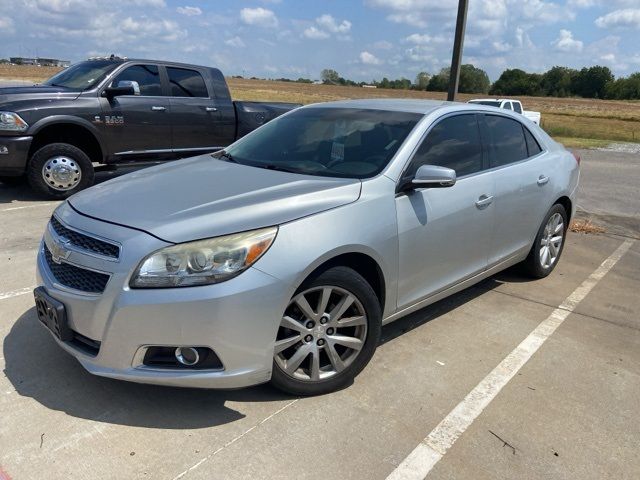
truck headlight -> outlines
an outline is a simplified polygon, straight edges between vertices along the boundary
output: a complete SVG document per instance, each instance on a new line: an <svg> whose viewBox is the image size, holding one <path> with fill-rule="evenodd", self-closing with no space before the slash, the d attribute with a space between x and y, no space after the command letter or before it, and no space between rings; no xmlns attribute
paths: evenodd
<svg viewBox="0 0 640 480"><path fill-rule="evenodd" d="M2 111L0 111L0 131L12 131L23 132L27 130L29 126L17 113Z"/></svg>
<svg viewBox="0 0 640 480"><path fill-rule="evenodd" d="M277 233L277 226L252 231L170 246L157 251L144 258L137 268L130 282L131 288L161 288L206 285L222 282L240 274L258 260L270 247Z"/></svg>

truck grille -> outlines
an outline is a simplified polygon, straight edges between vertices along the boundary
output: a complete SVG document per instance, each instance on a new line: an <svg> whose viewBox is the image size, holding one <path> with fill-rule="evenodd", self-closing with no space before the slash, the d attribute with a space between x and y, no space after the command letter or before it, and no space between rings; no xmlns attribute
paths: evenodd
<svg viewBox="0 0 640 480"><path fill-rule="evenodd" d="M84 292L98 294L103 292L106 286L110 276L106 274L84 269L67 263L54 263L51 253L46 245L44 245L44 252L46 261L49 269L56 280L61 284L67 287Z"/></svg>
<svg viewBox="0 0 640 480"><path fill-rule="evenodd" d="M69 241L71 245L77 248L110 258L117 259L119 256L120 249L118 245L112 244L98 239L67 228L60 223L53 215L51 218L51 226L58 236L63 237Z"/></svg>

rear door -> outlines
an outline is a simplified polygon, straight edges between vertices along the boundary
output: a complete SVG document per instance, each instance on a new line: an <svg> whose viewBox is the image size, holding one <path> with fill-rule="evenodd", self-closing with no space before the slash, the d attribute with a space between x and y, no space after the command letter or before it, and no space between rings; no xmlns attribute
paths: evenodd
<svg viewBox="0 0 640 480"><path fill-rule="evenodd" d="M491 175L484 172L485 164L476 114L471 113L449 116L439 121L427 134L402 178L411 178L420 165L430 164L453 168L459 177L454 187L417 189L396 197L399 251L398 307L403 308L485 270L493 225L493 181Z"/></svg>
<svg viewBox="0 0 640 480"><path fill-rule="evenodd" d="M513 256L528 252L535 234L548 207L547 191L550 173L549 156L545 154L529 130L514 118L486 113L481 119L483 138L488 148L491 172L495 180L495 227L493 231L489 259L489 267Z"/></svg>
<svg viewBox="0 0 640 480"><path fill-rule="evenodd" d="M167 97L163 96L163 92L159 65L149 64L137 64L128 66L115 76L111 85L116 86L119 82L124 80L137 82L140 88L140 95L130 95L116 96L111 99L101 96L101 106L103 114L102 125L111 153L125 158L129 156L138 156L143 157L155 155L157 151L170 152L171 148L171 120L169 103Z"/></svg>
<svg viewBox="0 0 640 480"><path fill-rule="evenodd" d="M182 68L167 66L166 69L169 87L169 100L171 107L173 147L175 151L204 149L209 150L215 149L225 146L228 142L221 128L220 119L220 113L216 104L214 93L209 91L202 71L196 69Z"/></svg>

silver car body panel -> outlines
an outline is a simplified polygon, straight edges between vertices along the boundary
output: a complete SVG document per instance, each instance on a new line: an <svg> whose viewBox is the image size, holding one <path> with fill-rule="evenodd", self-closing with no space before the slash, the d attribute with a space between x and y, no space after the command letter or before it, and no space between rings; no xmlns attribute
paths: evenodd
<svg viewBox="0 0 640 480"><path fill-rule="evenodd" d="M236 388L270 380L275 338L280 318L293 294L313 270L342 254L364 254L377 263L384 281L384 324L434 302L524 259L546 212L560 197L568 197L574 206L580 168L572 155L521 115L477 105L422 101L360 100L308 106L303 108L349 107L411 111L425 114L385 169L378 176L360 181L293 174L226 163L205 156L149 169L95 186L74 196L57 208L54 214L63 225L122 245L117 263L74 249L64 262L111 275L103 294L88 294L65 287L55 280L43 256L44 245L56 240L47 228L37 261L38 283L66 306L71 329L101 343L97 356L91 356L66 343L58 342L93 374L145 383L212 388ZM526 160L459 178L452 188L417 189L409 194L397 193L398 183L417 146L435 123L446 115L469 112L488 112L511 117L526 125L544 148L542 153ZM129 289L129 280L139 262L151 252L171 244L262 227L278 224L278 234L272 246L251 268L231 280L209 286L159 289ZM209 345L221 359L224 369L216 371L165 370L140 367L140 348L149 345ZM475 205L482 195L494 197L487 205ZM548 181L538 185L539 176L548 177Z"/></svg>

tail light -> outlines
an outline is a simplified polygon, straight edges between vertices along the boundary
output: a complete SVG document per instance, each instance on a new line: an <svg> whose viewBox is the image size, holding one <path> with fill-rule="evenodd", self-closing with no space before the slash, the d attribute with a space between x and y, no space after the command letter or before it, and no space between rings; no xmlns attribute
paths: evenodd
<svg viewBox="0 0 640 480"><path fill-rule="evenodd" d="M580 165L581 159L580 155L579 154L575 152L571 152L576 161L578 165Z"/></svg>

